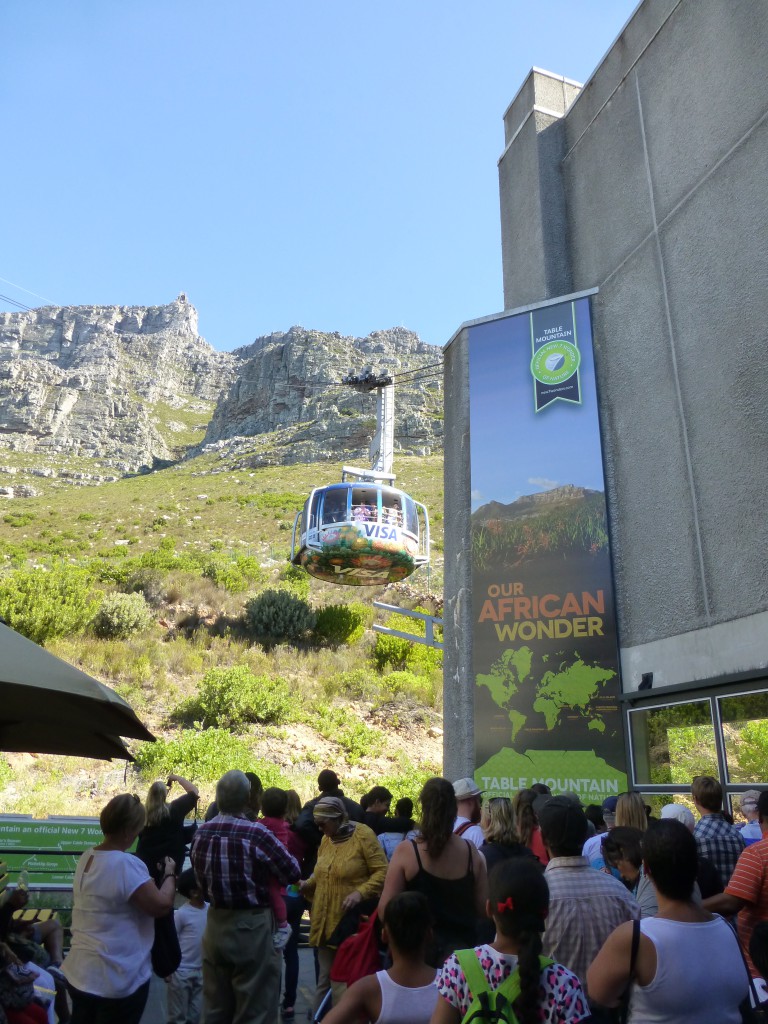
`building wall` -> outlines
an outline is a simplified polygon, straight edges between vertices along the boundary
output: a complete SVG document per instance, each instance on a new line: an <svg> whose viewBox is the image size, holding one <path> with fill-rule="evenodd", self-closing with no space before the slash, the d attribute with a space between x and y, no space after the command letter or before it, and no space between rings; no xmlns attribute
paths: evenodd
<svg viewBox="0 0 768 1024"><path fill-rule="evenodd" d="M654 688L758 669L768 665L768 432L767 402L768 268L768 2L760 0L645 0L582 91L569 80L534 69L505 114L506 147L499 163L505 308L517 308L568 292L598 287L593 303L595 345L625 691L637 689L642 673L654 673ZM446 567L448 607L454 592L450 566Z"/></svg>

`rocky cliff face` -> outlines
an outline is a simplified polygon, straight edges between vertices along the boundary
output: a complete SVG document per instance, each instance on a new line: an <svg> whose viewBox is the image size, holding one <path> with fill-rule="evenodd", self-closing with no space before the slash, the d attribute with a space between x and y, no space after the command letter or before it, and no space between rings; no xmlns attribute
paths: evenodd
<svg viewBox="0 0 768 1024"><path fill-rule="evenodd" d="M404 329L377 332L362 340L294 328L283 334L272 334L230 354L216 351L198 334L197 312L183 294L171 304L154 307L45 307L28 312L0 313L0 450L29 454L41 474L87 484L110 478L110 469L117 475L157 467L180 459L206 445L237 445L238 439L261 437L257 462L295 462L338 457L364 457L375 417L375 398L337 386L343 375L369 369L394 373L441 361L441 353ZM401 451L427 451L442 443L442 398L439 379L404 385L397 394L397 432ZM78 465L62 471L44 468L44 455L96 461L100 472L89 473L90 465Z"/></svg>
<svg viewBox="0 0 768 1024"><path fill-rule="evenodd" d="M396 451L420 455L442 446L442 353L405 328L377 331L365 338L346 337L293 327L288 332L269 335L233 353L242 361L234 380L218 403L205 438L206 446L249 436L273 435L260 446L260 457L250 462L295 463L334 458L366 460L376 418L376 394L360 394L339 383L349 372L357 375L366 370L396 377L395 426ZM397 374L410 374L400 383ZM413 370L432 366L417 375Z"/></svg>
<svg viewBox="0 0 768 1024"><path fill-rule="evenodd" d="M96 457L124 473L179 457L180 452L174 438L197 420L203 430L219 393L233 380L238 360L230 354L216 352L197 334L197 313L183 295L169 305L157 307L46 307L29 312L0 313L0 446L19 451Z"/></svg>

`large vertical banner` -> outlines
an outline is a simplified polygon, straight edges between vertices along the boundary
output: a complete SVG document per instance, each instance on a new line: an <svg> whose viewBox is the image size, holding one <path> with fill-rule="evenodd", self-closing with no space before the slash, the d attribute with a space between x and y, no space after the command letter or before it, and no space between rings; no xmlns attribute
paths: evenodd
<svg viewBox="0 0 768 1024"><path fill-rule="evenodd" d="M475 682L475 778L484 790L513 791L544 781L555 792L577 792L585 805L626 790L623 726L617 697L620 692L617 639L588 297L544 305L528 312L501 317L468 327L472 498L473 662Z"/></svg>

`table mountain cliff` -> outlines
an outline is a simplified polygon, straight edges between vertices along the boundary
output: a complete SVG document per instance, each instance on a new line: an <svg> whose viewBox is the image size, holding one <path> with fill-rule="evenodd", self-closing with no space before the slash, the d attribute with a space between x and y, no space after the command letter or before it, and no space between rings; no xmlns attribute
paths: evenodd
<svg viewBox="0 0 768 1024"><path fill-rule="evenodd" d="M198 332L198 313L183 294L167 305L46 307L18 313L0 313L0 452L26 453L26 465L37 464L39 475L67 477L67 473L43 468L47 456L59 465L64 455L81 471L68 473L75 482L88 483L168 465L210 446L245 450L254 465L305 462L328 459L365 461L375 419L375 396L359 394L339 384L344 375L368 370L400 375L430 364L430 370L408 377L396 391L396 449L409 454L428 452L442 447L441 351L404 328L377 331L362 339L298 328L262 337L232 352L217 352ZM93 463L94 473L87 472L83 459Z"/></svg>

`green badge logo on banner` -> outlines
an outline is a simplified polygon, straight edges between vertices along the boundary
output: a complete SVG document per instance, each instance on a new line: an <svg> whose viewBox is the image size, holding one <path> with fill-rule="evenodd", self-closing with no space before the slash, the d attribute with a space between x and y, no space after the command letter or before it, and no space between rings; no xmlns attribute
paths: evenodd
<svg viewBox="0 0 768 1024"><path fill-rule="evenodd" d="M578 370L581 359L579 351L575 345L563 340L559 340L546 343L537 350L531 362L531 371L536 380L545 385L558 385L568 380Z"/></svg>
<svg viewBox="0 0 768 1024"><path fill-rule="evenodd" d="M540 412L559 400L568 403L581 404L579 369L582 359L578 344L574 303L533 310L529 315L532 357L530 363L530 371L533 378L535 413Z"/></svg>

